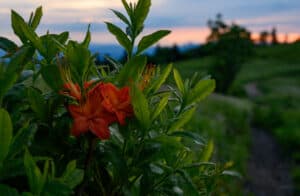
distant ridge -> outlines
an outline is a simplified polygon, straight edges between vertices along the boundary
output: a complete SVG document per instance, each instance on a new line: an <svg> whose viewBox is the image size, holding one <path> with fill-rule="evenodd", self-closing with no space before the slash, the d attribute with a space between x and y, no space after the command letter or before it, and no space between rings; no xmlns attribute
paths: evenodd
<svg viewBox="0 0 300 196"><path fill-rule="evenodd" d="M98 53L100 57L100 58L104 58L104 55L108 55L116 59L117 59L121 58L125 51L124 50L122 47L116 44L95 44L91 43L89 49L90 47L90 50L93 54ZM199 46L199 45L191 43L183 45L178 45L178 47L180 50L182 52ZM152 55L155 51L155 47L152 47L145 51L145 53ZM3 50L0 49L0 56L2 56L5 54ZM163 47L173 47L171 46L160 46Z"/></svg>

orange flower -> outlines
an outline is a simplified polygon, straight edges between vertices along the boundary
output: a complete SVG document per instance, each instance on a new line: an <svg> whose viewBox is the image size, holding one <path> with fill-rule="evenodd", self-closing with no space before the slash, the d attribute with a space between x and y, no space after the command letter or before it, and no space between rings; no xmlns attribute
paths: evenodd
<svg viewBox="0 0 300 196"><path fill-rule="evenodd" d="M108 128L111 123L119 121L120 124L125 124L125 118L131 116L133 113L132 107L130 101L129 91L128 87L124 87L123 89L119 90L111 83L103 84L105 83L99 83L88 91L85 96L85 98L83 101L79 87L77 88L75 84L70 84L64 86L69 90L69 95L73 97L78 100L79 105L71 104L67 107L69 111L74 120L71 132L74 136L78 136L83 133L90 131L94 134L101 139L108 139L110 135L109 128ZM91 83L87 83L84 88L87 89ZM74 85L76 88L73 88Z"/></svg>
<svg viewBox="0 0 300 196"><path fill-rule="evenodd" d="M131 100L129 94L129 88L125 87L119 90L113 84L109 83L105 84L104 83L100 90L102 95L104 99L102 102L102 106L109 112L115 114L120 124L123 125L125 124L125 118L133 115L133 109L131 104Z"/></svg>

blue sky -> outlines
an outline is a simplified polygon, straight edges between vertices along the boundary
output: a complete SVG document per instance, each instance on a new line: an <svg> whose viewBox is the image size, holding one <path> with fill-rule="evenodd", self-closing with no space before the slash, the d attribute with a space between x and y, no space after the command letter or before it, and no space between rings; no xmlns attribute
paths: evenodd
<svg viewBox="0 0 300 196"><path fill-rule="evenodd" d="M229 1L219 0L211 0L207 1L201 0L152 0L152 6L150 14L146 24L146 33L162 28L172 30L172 34L163 40L161 44L172 44L176 43L181 44L193 42L199 43L204 42L206 37L209 32L205 24L209 18L214 18L217 13L222 13L224 19L228 22L235 22L244 26L256 34L263 30L271 30L272 27L276 27L281 38L288 32L290 39L297 37L300 32L300 0L253 0L249 1L243 0L233 0ZM67 30L71 31L72 38L81 40L89 23L92 25L92 41L95 43L106 43L104 44L116 43L113 38L107 32L103 23L105 21L118 22L109 9L110 8L116 9L122 11L122 5L120 0L19 0L3 0L0 4L0 17L1 23L0 35L14 39L10 25L10 10L13 9L20 13L27 19L31 11L35 9L39 4L43 6L44 15L41 25L38 30L39 33L44 33L48 30L51 32L58 33Z"/></svg>

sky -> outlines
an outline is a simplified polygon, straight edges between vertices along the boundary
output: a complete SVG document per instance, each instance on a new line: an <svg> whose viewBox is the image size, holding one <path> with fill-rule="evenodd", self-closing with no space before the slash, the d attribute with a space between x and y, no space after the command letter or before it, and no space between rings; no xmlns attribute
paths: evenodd
<svg viewBox="0 0 300 196"><path fill-rule="evenodd" d="M287 37L289 42L297 39L300 35L300 0L233 0L229 1L221 0L152 0L152 6L145 27L144 35L160 29L167 29L173 32L159 43L162 45L171 45L176 44L180 45L192 43L204 43L209 33L207 26L208 19L214 19L217 13L221 13L224 20L228 23L234 22L245 27L253 33L253 37L257 37L261 31L265 30L270 31L274 26L277 29L279 40L283 41ZM107 21L119 24L118 20L109 9L115 9L124 13L122 6L121 0L0 0L0 36L8 37L16 41L10 26L10 13L11 9L15 10L28 20L30 12L42 4L44 14L40 25L37 31L41 35L48 31L51 33L59 33L65 31L70 31L71 39L82 40L86 31L88 24L91 24L92 39L92 43L99 44L116 44L115 38L108 33L103 22ZM134 3L137 0L127 0Z"/></svg>

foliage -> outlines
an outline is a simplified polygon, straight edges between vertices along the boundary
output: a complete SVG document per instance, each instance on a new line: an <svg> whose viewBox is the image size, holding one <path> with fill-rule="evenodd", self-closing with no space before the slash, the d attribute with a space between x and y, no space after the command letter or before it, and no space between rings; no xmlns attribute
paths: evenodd
<svg viewBox="0 0 300 196"><path fill-rule="evenodd" d="M254 48L254 55L244 62L231 87L230 93L234 94L237 97L233 97L226 95L213 95L200 104L200 108L196 111L195 118L189 123L190 129L195 129L205 137L213 138L215 143L215 160L224 161L224 162L231 160L235 163L232 168L243 174L246 167L249 151L248 144L251 142L249 138L249 126L259 127L272 133L276 138L286 157L291 158L292 164L292 172L295 188L299 187L299 153L297 149L299 149L299 112L300 102L299 58L297 52L299 48L299 43L294 43L290 44L281 44L264 47L258 46ZM193 72L199 71L206 74L209 67L213 65L214 56L205 56L184 61L176 62L175 66L184 77L191 77ZM241 191L245 186L239 182L232 179L224 179L225 182L219 179L219 188L232 195L239 195L246 194ZM250 97L245 89L249 84L257 90L258 94ZM252 103L253 113L246 115L241 111L248 111L246 106ZM239 100L248 100L244 102ZM236 189L237 193L232 190Z"/></svg>
<svg viewBox="0 0 300 196"><path fill-rule="evenodd" d="M21 41L21 46L1 36L0 47L7 53L2 58L0 69L1 92L0 129L1 140L0 147L0 195L120 195L189 195L210 194L214 189L215 183L219 176L232 175L221 166L209 162L215 146L212 141L205 142L200 133L188 132L184 128L192 118L198 104L215 89L215 81L207 77L195 76L189 79L183 80L179 72L170 65L162 69L156 66L147 65L147 59L141 53L170 32L161 30L141 38L137 45L137 51L134 52L135 43L142 30L151 5L151 0L141 0L134 4L122 0L127 15L113 9L116 16L127 25L126 31L111 23L106 22L108 30L113 34L127 53L127 60L124 65L113 59L108 59L114 69L109 71L103 66L95 66L95 57L88 49L91 38L89 27L82 42L69 40L69 32L54 34L49 33L39 36L35 31L43 15L41 7L37 8L27 23L15 10L11 14L13 31ZM109 135L102 136L94 133L103 129L102 124L94 125L99 121L109 128ZM176 86L165 83L172 72ZM134 115L125 115L129 106L133 109ZM126 94L126 112L121 101ZM90 96L98 96L99 102L92 101ZM109 85L111 90L103 90L103 85ZM89 114L100 111L104 113L97 113L97 117ZM73 121L72 135L70 135L70 128ZM107 114L111 119L102 118ZM129 89L130 94L125 93Z"/></svg>
<svg viewBox="0 0 300 196"><path fill-rule="evenodd" d="M213 160L218 161L228 169L236 171L241 174L242 178L229 178L225 176L217 180L217 185L213 191L215 196L224 194L233 195L240 195L244 194L243 190L247 175L246 167L249 156L249 151L248 153L250 142L249 138L250 136L250 122L252 115L253 106L250 101L233 97L217 94L213 94L201 103L197 112L187 127L188 131L196 128L195 132L201 134L206 138L213 138L215 142L215 148L213 156Z"/></svg>

